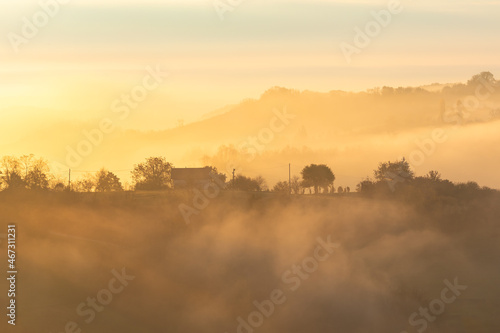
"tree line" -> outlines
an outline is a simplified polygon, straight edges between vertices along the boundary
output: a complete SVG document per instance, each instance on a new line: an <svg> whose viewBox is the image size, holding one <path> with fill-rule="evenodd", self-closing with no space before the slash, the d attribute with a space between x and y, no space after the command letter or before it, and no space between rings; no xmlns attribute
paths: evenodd
<svg viewBox="0 0 500 333"><path fill-rule="evenodd" d="M118 192L124 190L121 180L116 174L104 168L94 173L88 173L73 182L67 182L51 174L47 160L30 154L19 157L11 156L3 156L0 160L0 189L5 190L23 189L86 192ZM281 193L300 194L319 194L348 193L352 190L348 187L334 187L335 176L330 167L324 164L310 164L303 168L300 173L301 177L295 176L287 180L280 181L269 189L262 175L252 178L241 174L228 181L226 175L219 173L215 167L208 166L213 181L217 177L217 184L224 184L224 189L230 190L253 191L269 191ZM357 184L356 191L363 194L394 194L403 190L417 187L450 192L458 189L473 190L492 190L488 188L480 188L476 182L470 182L463 184L455 184L450 181L442 179L440 173L436 171L431 171L423 177L416 177L408 162L404 159L380 163L373 173L373 177L368 177ZM131 172L132 189L136 191L149 191L168 190L173 188L171 173L173 166L165 157L150 157L135 165Z"/></svg>

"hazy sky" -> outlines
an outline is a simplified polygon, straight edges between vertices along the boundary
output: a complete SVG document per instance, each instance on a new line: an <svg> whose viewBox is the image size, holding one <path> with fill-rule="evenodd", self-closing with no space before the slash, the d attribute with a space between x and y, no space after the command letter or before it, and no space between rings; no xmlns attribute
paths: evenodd
<svg viewBox="0 0 500 333"><path fill-rule="evenodd" d="M136 110L137 115L128 119L124 126L142 128L164 128L174 126L177 119L191 121L210 111L248 97L256 98L265 90L276 85L303 90L360 90L385 85L416 85L438 82L464 81L484 69L499 75L500 45L498 41L500 0L474 1L457 0L427 1L401 1L403 12L392 16L390 24L382 28L380 33L348 63L339 48L342 42L353 44L355 26L363 29L373 18L370 11L386 9L390 1L305 1L247 0L224 13L222 21L217 13L212 0L145 0L109 1L69 1L32 37L15 52L10 41L12 33L22 36L23 16L31 21L40 11L39 2L34 0L12 1L0 0L0 89L1 107L34 107L56 111L16 109L27 116L57 117L82 119L98 117L109 111L113 101L142 81L146 66L160 66L171 74L159 88L151 92Z"/></svg>

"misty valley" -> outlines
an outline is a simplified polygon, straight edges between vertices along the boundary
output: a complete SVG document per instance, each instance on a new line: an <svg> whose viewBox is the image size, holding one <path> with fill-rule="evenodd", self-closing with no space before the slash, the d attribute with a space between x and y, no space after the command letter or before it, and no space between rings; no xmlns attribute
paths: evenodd
<svg viewBox="0 0 500 333"><path fill-rule="evenodd" d="M0 0L0 271L0 333L500 333L500 42L500 0L421 0L417 1L275 0L84 0Z"/></svg>

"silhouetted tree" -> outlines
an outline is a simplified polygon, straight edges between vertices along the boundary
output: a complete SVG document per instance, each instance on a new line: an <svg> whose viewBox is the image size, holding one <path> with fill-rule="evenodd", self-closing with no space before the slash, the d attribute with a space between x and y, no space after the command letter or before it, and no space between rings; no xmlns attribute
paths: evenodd
<svg viewBox="0 0 500 333"><path fill-rule="evenodd" d="M65 190L66 188L66 187L63 182L58 182L51 188L55 191L61 192Z"/></svg>
<svg viewBox="0 0 500 333"><path fill-rule="evenodd" d="M291 189L293 194L300 194L301 192L300 178L297 176L293 176L291 179Z"/></svg>
<svg viewBox="0 0 500 333"><path fill-rule="evenodd" d="M211 166L207 166L204 168L209 168L210 170L210 176L212 179L212 181L217 181L218 184L225 184L227 178L225 174L221 173L219 173L216 167Z"/></svg>
<svg viewBox="0 0 500 333"><path fill-rule="evenodd" d="M249 177L246 177L242 175L237 175L234 180L234 184L232 179L229 183L229 188L232 189L244 191L260 191L262 190L260 182L256 179L253 179Z"/></svg>
<svg viewBox="0 0 500 333"><path fill-rule="evenodd" d="M314 187L315 193L317 194L320 187L324 189L326 193L330 185L334 183L335 177L333 173L329 167L323 164L320 165L312 164L305 167L301 172L303 180L303 186L307 188L310 187Z"/></svg>
<svg viewBox="0 0 500 333"><path fill-rule="evenodd" d="M330 194L334 194L336 191L335 186L332 184L333 185L329 186L329 192Z"/></svg>
<svg viewBox="0 0 500 333"><path fill-rule="evenodd" d="M24 155L19 158L12 156L3 156L0 160L0 184L4 187L12 189L15 188L43 189L47 189L49 186L49 179L51 176L49 173L50 169L46 160L42 158L36 159L33 154L28 155Z"/></svg>
<svg viewBox="0 0 500 333"><path fill-rule="evenodd" d="M36 159L33 158L32 154L30 159L25 159L25 164L27 172L25 179L26 186L31 189L47 189L49 186L49 173L50 169L46 160L42 158Z"/></svg>
<svg viewBox="0 0 500 333"><path fill-rule="evenodd" d="M279 182L273 187L272 191L275 192L283 192L295 194L300 194L301 192L301 184L300 179L298 176L294 176L290 179L290 183L288 180Z"/></svg>
<svg viewBox="0 0 500 333"><path fill-rule="evenodd" d="M272 191L274 192L289 193L290 189L289 184L287 181L280 181L273 187Z"/></svg>
<svg viewBox="0 0 500 333"><path fill-rule="evenodd" d="M471 181L470 181L466 183L460 183L455 186L459 189L457 190L468 191L476 191L480 190L480 187L477 182Z"/></svg>
<svg viewBox="0 0 500 333"><path fill-rule="evenodd" d="M2 185L7 188L12 189L17 188L21 188L25 187L25 183L22 176L21 169L21 165L20 160L13 156L3 156L0 160L0 173L2 181Z"/></svg>
<svg viewBox="0 0 500 333"><path fill-rule="evenodd" d="M432 170L431 172L430 170L428 174L423 177L426 178L432 181L440 181L441 179L441 174L437 171Z"/></svg>
<svg viewBox="0 0 500 333"><path fill-rule="evenodd" d="M34 158L34 154L29 154L31 155L22 155L19 159L19 161L21 165L24 170L24 177L26 178L31 167L32 162Z"/></svg>
<svg viewBox="0 0 500 333"><path fill-rule="evenodd" d="M309 194L311 194L312 193L311 188L312 187L314 186L312 182L312 181L303 179L300 183L300 185L304 190L304 192L306 188L307 189Z"/></svg>
<svg viewBox="0 0 500 333"><path fill-rule="evenodd" d="M123 191L123 188L119 179L115 174L111 172L104 169L101 169L96 175L96 191L102 192Z"/></svg>
<svg viewBox="0 0 500 333"><path fill-rule="evenodd" d="M96 186L96 176L89 173L86 173L78 180L73 184L72 189L78 192L91 192L95 190Z"/></svg>
<svg viewBox="0 0 500 333"><path fill-rule="evenodd" d="M474 75L469 81L468 79L467 85L470 86L476 87L477 85L484 84L494 85L498 83L497 82L494 77L494 76L491 72L487 71Z"/></svg>
<svg viewBox="0 0 500 333"><path fill-rule="evenodd" d="M366 178L366 179L357 184L356 191L359 192L370 192L374 190L376 185L374 181L369 178Z"/></svg>
<svg viewBox="0 0 500 333"><path fill-rule="evenodd" d="M414 177L414 173L405 158L400 161L392 162L380 163L378 168L374 171L374 175L375 179L379 182L387 182L392 191L395 189L396 184L406 182L412 180Z"/></svg>
<svg viewBox="0 0 500 333"><path fill-rule="evenodd" d="M261 175L259 175L253 179L258 183L259 191L267 191L268 189L266 181Z"/></svg>
<svg viewBox="0 0 500 333"><path fill-rule="evenodd" d="M12 172L14 173L11 173L8 181L6 181L7 187L9 189L21 189L26 187L26 184L24 180L21 175L17 172Z"/></svg>
<svg viewBox="0 0 500 333"><path fill-rule="evenodd" d="M132 177L136 190L163 190L171 187L171 173L172 165L163 157L148 157L145 162L134 166L132 173Z"/></svg>

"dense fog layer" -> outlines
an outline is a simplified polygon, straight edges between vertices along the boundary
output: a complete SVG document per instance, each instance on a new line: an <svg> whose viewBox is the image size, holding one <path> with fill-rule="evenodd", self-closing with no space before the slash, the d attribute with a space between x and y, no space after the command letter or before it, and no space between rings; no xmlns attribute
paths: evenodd
<svg viewBox="0 0 500 333"><path fill-rule="evenodd" d="M251 194L223 192L203 207L191 192L154 194L126 193L109 196L91 193L71 196L55 193L40 196L34 193L18 195L0 192L0 209L3 228L10 222L18 225L18 315L16 332L65 332L65 326L85 332L340 332L497 332L499 328L500 293L498 257L500 253L498 216L500 212L500 199L494 193L473 198L429 197L424 200L367 198L357 195L329 197L306 196L288 197L270 194ZM450 304L434 301L440 313L431 322L417 312L428 307L433 300L442 298L442 292L447 286L446 281L467 287L456 295L449 291L445 294ZM179 209L181 203L193 209L187 224ZM108 303L94 310L86 303L89 297ZM120 289L116 274L125 273L125 282L120 291L111 293L101 290ZM259 315L255 301L263 307ZM0 285L3 291L8 287L4 281Z"/></svg>

